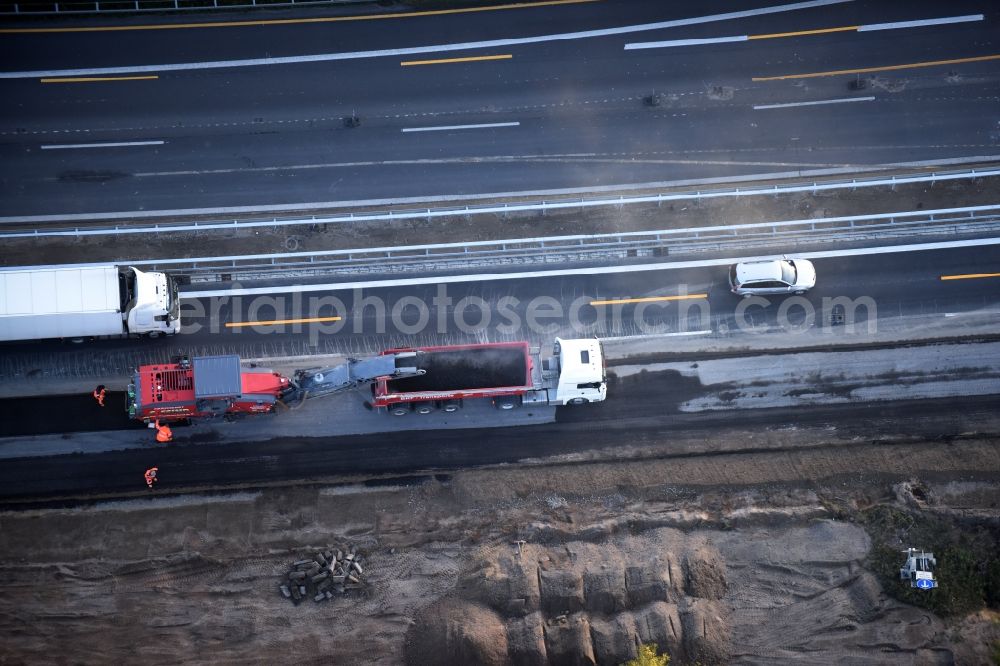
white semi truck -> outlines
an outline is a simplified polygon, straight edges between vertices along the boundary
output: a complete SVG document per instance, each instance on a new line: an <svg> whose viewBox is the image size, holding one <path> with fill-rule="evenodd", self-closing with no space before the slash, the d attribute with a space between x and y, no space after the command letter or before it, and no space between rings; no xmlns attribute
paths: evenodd
<svg viewBox="0 0 1000 666"><path fill-rule="evenodd" d="M20 267L0 269L0 341L24 341L50 339L81 341L91 338L145 336L153 338L178 333L181 326L176 282L163 272L144 272L132 267L109 265L78 267Z"/></svg>

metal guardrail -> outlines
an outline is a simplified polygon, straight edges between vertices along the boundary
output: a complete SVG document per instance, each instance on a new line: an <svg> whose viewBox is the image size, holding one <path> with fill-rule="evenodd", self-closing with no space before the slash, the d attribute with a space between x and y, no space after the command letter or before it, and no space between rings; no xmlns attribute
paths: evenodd
<svg viewBox="0 0 1000 666"><path fill-rule="evenodd" d="M906 176L898 176L864 179L849 179L792 184L779 184L763 187L733 188L588 199L572 199L511 204L498 204L428 209L285 218L274 218L266 220L236 220L169 224L161 223L146 226L80 227L23 231L0 232L0 238L32 238L68 236L72 237L135 234L151 234L219 230L231 230L303 225L336 224L381 221L396 221L490 214L505 215L520 212L542 212L569 209L649 203L660 205L669 202L718 198L787 194L801 192L814 193L833 190L925 183L1000 176L1000 167L982 170L971 169Z"/></svg>
<svg viewBox="0 0 1000 666"><path fill-rule="evenodd" d="M280 271L297 274L380 273L445 269L459 265L466 267L517 265L532 263L560 263L664 256L718 250L737 245L741 248L760 247L780 241L785 246L790 243L839 241L844 242L903 236L982 233L1000 231L1000 204L969 207L707 227L603 234L561 236L340 250L149 260L128 262L151 269L183 273L198 281L219 280L223 275L248 279Z"/></svg>
<svg viewBox="0 0 1000 666"><path fill-rule="evenodd" d="M0 3L0 16L15 16L101 14L147 12L244 9L317 5L339 5L363 2L368 0L105 0L89 2L48 2Z"/></svg>

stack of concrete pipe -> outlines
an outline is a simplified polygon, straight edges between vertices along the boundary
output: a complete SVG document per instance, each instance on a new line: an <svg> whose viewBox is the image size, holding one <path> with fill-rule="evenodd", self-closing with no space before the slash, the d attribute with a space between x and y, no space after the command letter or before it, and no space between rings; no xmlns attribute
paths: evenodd
<svg viewBox="0 0 1000 666"><path fill-rule="evenodd" d="M333 549L317 552L313 558L294 562L284 581L279 585L282 595L297 604L311 596L316 603L330 600L336 595L343 595L363 587L362 577L364 573L360 556L352 549L346 550Z"/></svg>

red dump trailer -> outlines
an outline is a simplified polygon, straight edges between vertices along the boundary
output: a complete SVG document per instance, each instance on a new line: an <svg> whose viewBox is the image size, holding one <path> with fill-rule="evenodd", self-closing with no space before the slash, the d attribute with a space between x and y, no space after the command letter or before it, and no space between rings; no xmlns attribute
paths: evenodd
<svg viewBox="0 0 1000 666"><path fill-rule="evenodd" d="M579 404L604 400L606 389L602 348L596 339L582 340L557 340L554 356L542 359L539 349L531 348L528 342L516 342L439 346L386 350L383 354L416 353L416 365L422 374L399 378L378 378L372 388L374 406L388 409L394 415L403 415L412 411L425 414L435 410L456 411L465 399L490 398L499 409L511 409L521 404Z"/></svg>

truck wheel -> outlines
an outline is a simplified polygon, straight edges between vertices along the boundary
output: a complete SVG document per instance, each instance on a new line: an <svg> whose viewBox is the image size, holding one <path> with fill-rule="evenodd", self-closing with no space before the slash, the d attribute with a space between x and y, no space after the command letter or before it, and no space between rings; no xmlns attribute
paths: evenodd
<svg viewBox="0 0 1000 666"><path fill-rule="evenodd" d="M580 405L585 404L589 401L587 399L578 397L573 399L569 400L567 404L574 405Z"/></svg>
<svg viewBox="0 0 1000 666"><path fill-rule="evenodd" d="M415 411L419 414L425 415L431 413L435 411L433 403L420 403L416 406Z"/></svg>
<svg viewBox="0 0 1000 666"><path fill-rule="evenodd" d="M408 414L410 410L407 406L403 405L399 405L391 409L391 414L395 416L403 416Z"/></svg>
<svg viewBox="0 0 1000 666"><path fill-rule="evenodd" d="M151 331L147 333L147 337L150 339L156 339L160 337L161 333L158 331Z"/></svg>
<svg viewBox="0 0 1000 666"><path fill-rule="evenodd" d="M442 403L441 408L443 412L450 413L456 412L460 408L460 404L455 401L447 401Z"/></svg>

